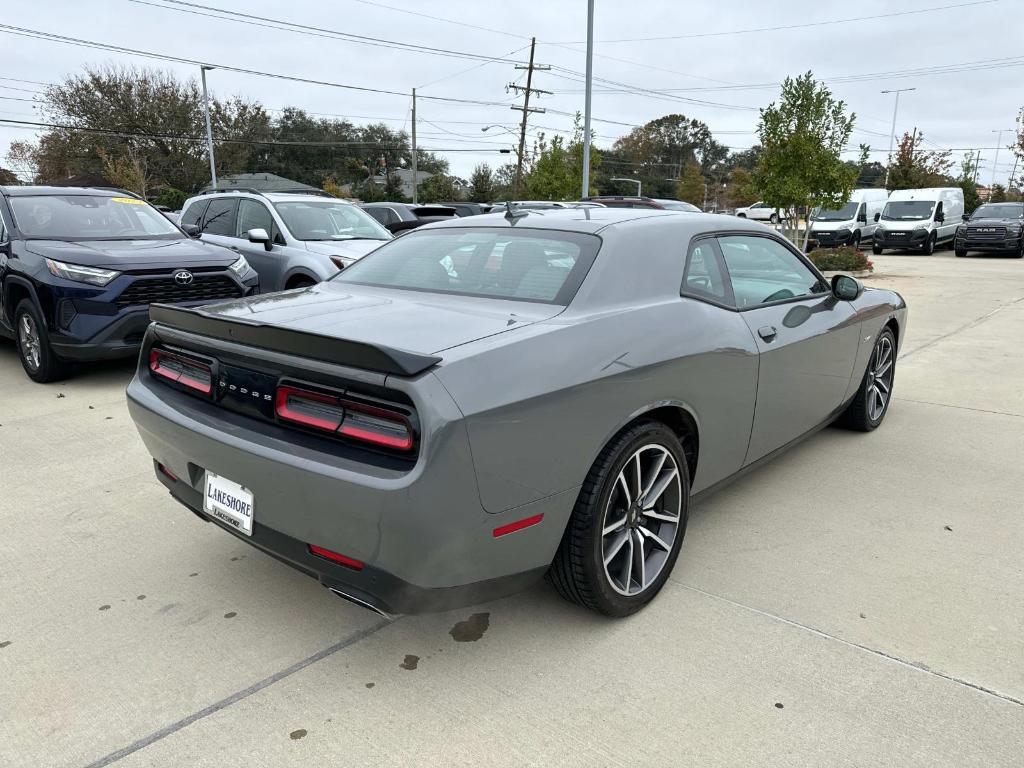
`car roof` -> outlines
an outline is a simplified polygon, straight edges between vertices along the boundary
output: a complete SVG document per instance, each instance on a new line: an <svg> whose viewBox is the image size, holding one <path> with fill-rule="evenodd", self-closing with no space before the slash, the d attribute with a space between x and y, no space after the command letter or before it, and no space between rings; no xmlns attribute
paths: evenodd
<svg viewBox="0 0 1024 768"><path fill-rule="evenodd" d="M525 214L511 219L504 213L492 213L466 218L449 219L424 226L420 230L448 228L469 228L517 227L533 229L544 229L588 233L597 233L608 228L630 225L634 222L656 219L663 223L668 221L691 222L705 228L764 231L765 227L761 224L738 219L732 220L724 227L722 215L639 208L566 208L537 211L519 211Z"/></svg>
<svg viewBox="0 0 1024 768"><path fill-rule="evenodd" d="M139 197L133 193L121 189L92 187L68 187L56 186L28 185L26 186L6 186L0 187L0 191L4 194L11 197L48 195L99 196L124 196Z"/></svg>

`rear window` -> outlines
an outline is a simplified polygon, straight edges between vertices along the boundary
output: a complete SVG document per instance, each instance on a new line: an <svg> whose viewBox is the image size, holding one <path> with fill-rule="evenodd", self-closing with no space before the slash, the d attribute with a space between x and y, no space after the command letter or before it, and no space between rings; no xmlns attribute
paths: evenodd
<svg viewBox="0 0 1024 768"><path fill-rule="evenodd" d="M496 228L432 229L415 231L383 246L337 275L335 281L403 289L566 305L574 296L598 252L601 240L590 234L541 230Z"/></svg>
<svg viewBox="0 0 1024 768"><path fill-rule="evenodd" d="M26 237L63 240L106 240L162 238L173 239L182 238L182 233L167 218L143 200L127 196L72 195L12 196L9 201L19 228Z"/></svg>

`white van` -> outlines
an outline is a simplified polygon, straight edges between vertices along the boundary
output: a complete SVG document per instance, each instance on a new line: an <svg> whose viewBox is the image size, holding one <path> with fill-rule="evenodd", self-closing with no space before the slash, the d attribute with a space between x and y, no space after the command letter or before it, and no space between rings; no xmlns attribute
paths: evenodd
<svg viewBox="0 0 1024 768"><path fill-rule="evenodd" d="M887 190L862 188L854 190L845 206L835 210L819 210L813 214L808 246L833 247L843 245L852 245L855 249L871 241L876 228L877 214L881 213L888 199Z"/></svg>
<svg viewBox="0 0 1024 768"><path fill-rule="evenodd" d="M872 252L877 255L882 253L884 249L910 249L919 250L926 254L933 253L937 245L952 242L965 209L963 191L960 187L945 188L907 189L892 192L881 214L874 234Z"/></svg>

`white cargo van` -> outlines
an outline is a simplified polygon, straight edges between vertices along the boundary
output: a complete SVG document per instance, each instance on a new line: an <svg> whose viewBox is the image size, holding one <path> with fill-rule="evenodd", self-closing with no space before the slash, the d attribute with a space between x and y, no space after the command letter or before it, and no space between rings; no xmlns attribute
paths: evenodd
<svg viewBox="0 0 1024 768"><path fill-rule="evenodd" d="M845 206L835 210L818 210L812 217L812 222L808 245L812 247L816 246L829 247L848 245L858 248L862 242L866 244L871 242L876 227L877 215L881 213L888 198L888 192L883 189L871 189L866 188L854 190Z"/></svg>
<svg viewBox="0 0 1024 768"><path fill-rule="evenodd" d="M914 249L930 255L939 244L952 243L964 212L964 201L963 190L958 187L896 190L892 192L880 216L873 240L873 253L877 255L882 253L884 249Z"/></svg>

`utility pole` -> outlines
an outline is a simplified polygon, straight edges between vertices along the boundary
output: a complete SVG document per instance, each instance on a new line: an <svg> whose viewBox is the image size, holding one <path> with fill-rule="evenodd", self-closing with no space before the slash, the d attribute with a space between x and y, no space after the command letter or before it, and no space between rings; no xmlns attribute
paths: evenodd
<svg viewBox="0 0 1024 768"><path fill-rule="evenodd" d="M997 133L997 139L995 152L995 156L993 161L992 180L990 186L990 190L994 187L996 178L998 160L1001 142L1002 133L1012 131L1015 129L1000 129L996 130L994 129L990 132Z"/></svg>
<svg viewBox="0 0 1024 768"><path fill-rule="evenodd" d="M980 158L981 150L980 148L976 151L976 155L974 171L972 182L976 184L980 167Z"/></svg>
<svg viewBox="0 0 1024 768"><path fill-rule="evenodd" d="M534 93L551 95L551 92L532 88L532 75L535 70L549 70L551 66L534 64L535 38L531 38L530 56L528 66L516 65L517 70L527 70L527 81L525 89L515 84L508 84L511 90L524 92L524 104L521 108L514 106L510 108L523 113L521 124L516 173L514 181L514 196L519 198L521 190L522 172L524 157L527 122L529 113L543 113L547 111L542 108L529 108L530 95Z"/></svg>
<svg viewBox="0 0 1024 768"><path fill-rule="evenodd" d="M418 195L417 146L417 141L416 132L417 128L416 123L416 89L412 88L412 117L411 140L412 157L411 161L412 175L412 203L417 205Z"/></svg>
<svg viewBox="0 0 1024 768"><path fill-rule="evenodd" d="M585 105L582 176L582 191L581 198L589 197L590 181L590 160L591 126L592 82L593 62L593 46L594 0L588 0L587 43L587 48L585 78Z"/></svg>
<svg viewBox="0 0 1024 768"><path fill-rule="evenodd" d="M1017 169L1019 158L1019 156L1015 156L1014 165L1008 180L1007 187L1007 192L1013 187Z"/></svg>
<svg viewBox="0 0 1024 768"><path fill-rule="evenodd" d="M899 97L901 92L914 91L916 87L908 88L880 91L883 94L895 93L895 100L892 124L890 135L890 143L885 180L885 187L888 188L889 175L892 161L892 157L895 135L897 114L899 102Z"/></svg>
<svg viewBox="0 0 1024 768"><path fill-rule="evenodd" d="M213 189L217 189L217 180L215 160L210 112L206 78L206 71L214 67L201 66L201 75L204 105L205 119L207 139L207 145L211 176L211 185Z"/></svg>

